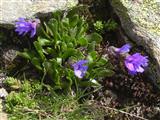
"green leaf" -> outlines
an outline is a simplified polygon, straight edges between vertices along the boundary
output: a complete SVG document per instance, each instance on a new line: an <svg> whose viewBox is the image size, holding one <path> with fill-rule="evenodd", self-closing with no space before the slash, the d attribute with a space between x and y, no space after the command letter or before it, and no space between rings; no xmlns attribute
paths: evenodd
<svg viewBox="0 0 160 120"><path fill-rule="evenodd" d="M42 71L43 70L41 64L40 60L38 58L34 57L31 59L31 62L37 69Z"/></svg>
<svg viewBox="0 0 160 120"><path fill-rule="evenodd" d="M96 66L98 67L102 67L102 66L106 68L108 68L112 70L114 69L113 64L112 66L111 62L109 62L107 58L101 57L101 59L97 62Z"/></svg>
<svg viewBox="0 0 160 120"><path fill-rule="evenodd" d="M97 57L97 55L98 55L96 51L92 51L92 53L91 51L87 57L88 61L89 59L89 63L91 63L95 61L96 61Z"/></svg>
<svg viewBox="0 0 160 120"><path fill-rule="evenodd" d="M65 34L63 37L62 35L62 39L66 44L70 42L71 41L71 37L70 36Z"/></svg>
<svg viewBox="0 0 160 120"><path fill-rule="evenodd" d="M54 48L53 50L51 47L47 47L46 49L43 49L43 52L44 54L56 57L57 55L57 53Z"/></svg>
<svg viewBox="0 0 160 120"><path fill-rule="evenodd" d="M67 34L68 34L69 26L68 24L67 26L68 19L67 18L63 20L61 24L61 29L63 30L62 35Z"/></svg>
<svg viewBox="0 0 160 120"><path fill-rule="evenodd" d="M58 33L58 23L57 19L53 18L51 19L50 19L48 23L52 31L57 31Z"/></svg>
<svg viewBox="0 0 160 120"><path fill-rule="evenodd" d="M102 36L97 33L93 33L87 36L89 41L92 42L92 41L96 41L97 45L98 44L102 41Z"/></svg>
<svg viewBox="0 0 160 120"><path fill-rule="evenodd" d="M78 15L75 15L70 18L69 19L69 24L71 27L75 27L77 24L79 18Z"/></svg>
<svg viewBox="0 0 160 120"><path fill-rule="evenodd" d="M77 52L76 50L72 48L69 48L63 53L62 58L64 58L65 59L71 57L71 56L75 56Z"/></svg>
<svg viewBox="0 0 160 120"><path fill-rule="evenodd" d="M59 11L54 12L53 14L53 18L58 19L56 20L60 21L62 16L63 16L63 12L59 10Z"/></svg>
<svg viewBox="0 0 160 120"><path fill-rule="evenodd" d="M61 48L62 52L66 51L67 47L67 44L63 42L62 41Z"/></svg>
<svg viewBox="0 0 160 120"><path fill-rule="evenodd" d="M85 55L79 50L77 50L75 55L73 56L76 57L78 60L83 59L85 58Z"/></svg>
<svg viewBox="0 0 160 120"><path fill-rule="evenodd" d="M78 39L82 36L83 36L86 31L84 27L80 27L82 28L77 28L76 40L77 39Z"/></svg>
<svg viewBox="0 0 160 120"><path fill-rule="evenodd" d="M68 46L66 47L70 48L74 48L74 44L72 42L68 43Z"/></svg>
<svg viewBox="0 0 160 120"><path fill-rule="evenodd" d="M77 32L77 28L76 27L74 28L70 28L69 33L69 34L72 39L74 38L78 39L76 38Z"/></svg>
<svg viewBox="0 0 160 120"><path fill-rule="evenodd" d="M51 44L50 40L39 37L38 38L38 42L40 46L47 46Z"/></svg>
<svg viewBox="0 0 160 120"><path fill-rule="evenodd" d="M46 33L49 35L53 36L53 33L49 26L44 22L44 25L46 29Z"/></svg>
<svg viewBox="0 0 160 120"><path fill-rule="evenodd" d="M79 20L77 24L77 32L75 38L78 39L83 36L84 36L88 28L88 24L86 23L85 22L82 18L80 19Z"/></svg>
<svg viewBox="0 0 160 120"><path fill-rule="evenodd" d="M58 23L56 19L51 19L48 24L49 24L50 27L52 31L54 40L55 42L59 40L60 38L61 40L61 37L59 33L58 32Z"/></svg>
<svg viewBox="0 0 160 120"><path fill-rule="evenodd" d="M66 29L67 27L67 31L70 26L69 23L69 19L67 17L63 22L62 20L63 24L63 25Z"/></svg>
<svg viewBox="0 0 160 120"><path fill-rule="evenodd" d="M45 60L45 55L43 53L43 49L41 45L40 45L38 41L35 41L34 44L35 47L40 56L43 61Z"/></svg>
<svg viewBox="0 0 160 120"><path fill-rule="evenodd" d="M108 64L109 62L106 58L102 57L101 58L97 63L97 66L104 66Z"/></svg>
<svg viewBox="0 0 160 120"><path fill-rule="evenodd" d="M101 77L105 78L103 77L109 77L113 76L114 72L113 70L101 68L98 68L94 70L94 73L96 73L96 76Z"/></svg>
<svg viewBox="0 0 160 120"><path fill-rule="evenodd" d="M85 81L80 81L79 84L80 86L85 87L94 87L92 86L97 87L101 85L97 82L98 81L91 79L93 80Z"/></svg>
<svg viewBox="0 0 160 120"><path fill-rule="evenodd" d="M70 90L73 83L73 81L72 81L74 78L74 73L71 69L67 69L66 67L65 71L66 73L66 77L67 81L63 83L63 85L64 87L62 88L68 88L66 89Z"/></svg>
<svg viewBox="0 0 160 120"><path fill-rule="evenodd" d="M88 42L86 38L82 37L78 40L78 43L82 46L87 46L88 44Z"/></svg>
<svg viewBox="0 0 160 120"><path fill-rule="evenodd" d="M34 56L34 54L30 51L26 49L24 49L24 52L17 52L17 56L18 55L26 59L31 60Z"/></svg>
<svg viewBox="0 0 160 120"><path fill-rule="evenodd" d="M43 27L40 27L40 31L39 29L40 33L40 35L44 37L47 37L49 40L51 38L46 32Z"/></svg>
<svg viewBox="0 0 160 120"><path fill-rule="evenodd" d="M56 86L60 86L60 76L61 76L58 70L59 67L60 69L60 67L56 61L56 60L53 59L49 61L45 61L43 64L44 67L47 72L52 80L53 80Z"/></svg>
<svg viewBox="0 0 160 120"><path fill-rule="evenodd" d="M92 42L88 44L88 52L90 52L95 51L96 43L97 42L93 41Z"/></svg>
<svg viewBox="0 0 160 120"><path fill-rule="evenodd" d="M71 48L72 47L77 46L75 45L77 44L76 41L77 41L74 37L70 36L67 34L68 35L65 34L62 38L64 44L65 42L66 46L67 44L69 48L70 45L68 44L72 44ZM74 45L75 46L73 46L73 45Z"/></svg>

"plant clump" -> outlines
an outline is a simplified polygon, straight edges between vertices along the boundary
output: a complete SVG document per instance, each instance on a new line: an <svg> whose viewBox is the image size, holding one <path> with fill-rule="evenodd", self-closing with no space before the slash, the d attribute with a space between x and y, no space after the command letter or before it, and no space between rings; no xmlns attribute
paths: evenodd
<svg viewBox="0 0 160 120"><path fill-rule="evenodd" d="M99 85L91 80L96 79L98 84L99 79L103 78L107 76L112 76L114 72L113 73L113 68L110 64L109 68L109 63L108 59L98 54L96 47L100 46L102 39L101 35L95 32L90 34L87 34L88 26L84 19L76 14L71 14L71 12L66 16L63 15L63 12L55 12L53 17L48 23L44 23L40 28L40 32L37 34L38 38L33 43L35 49L24 49L24 51L18 53L18 54L31 62L33 66L42 73L43 79L47 76L53 81L53 87L56 89L62 89L71 90L72 86L76 86L76 88L86 86L95 86ZM87 65L83 66L84 62Z"/></svg>

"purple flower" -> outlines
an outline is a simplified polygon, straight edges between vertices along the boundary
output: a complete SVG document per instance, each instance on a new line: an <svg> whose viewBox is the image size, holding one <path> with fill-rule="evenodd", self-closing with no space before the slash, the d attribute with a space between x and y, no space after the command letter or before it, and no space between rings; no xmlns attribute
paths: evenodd
<svg viewBox="0 0 160 120"><path fill-rule="evenodd" d="M88 68L88 66L84 66L84 64L85 64L89 61L85 60L80 60L72 65L74 69L74 74L79 78L83 78L84 77L86 72Z"/></svg>
<svg viewBox="0 0 160 120"><path fill-rule="evenodd" d="M138 71L140 73L144 72L144 68L148 66L148 57L147 56L143 56L139 53L135 53L135 54L129 56L125 58L125 65L127 68L130 74L135 75Z"/></svg>
<svg viewBox="0 0 160 120"><path fill-rule="evenodd" d="M124 45L120 48L116 48L115 52L119 54L124 54L129 52L131 47L131 45L130 44L126 44Z"/></svg>
<svg viewBox="0 0 160 120"><path fill-rule="evenodd" d="M36 32L37 23L38 24L41 22L37 19L33 20L35 21L31 20L27 20L29 21L25 20L25 18L19 18L19 20L20 21L16 22L16 27L15 25L16 29L15 31L18 32L19 35L23 35L22 34L24 35L29 32L30 32L31 35L30 36L31 38L35 36Z"/></svg>

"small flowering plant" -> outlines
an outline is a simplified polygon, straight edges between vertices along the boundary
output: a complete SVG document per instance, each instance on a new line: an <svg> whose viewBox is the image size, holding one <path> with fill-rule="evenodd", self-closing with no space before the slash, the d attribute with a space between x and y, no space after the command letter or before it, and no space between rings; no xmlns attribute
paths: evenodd
<svg viewBox="0 0 160 120"><path fill-rule="evenodd" d="M111 46L109 49L115 57L116 56L122 56L124 63L124 64L127 69L129 73L129 74L134 75L136 75L138 73L143 73L145 69L148 65L149 59L148 61L148 56L144 56L139 53L135 53L132 55L129 54L131 47L131 45L130 44L126 44L122 46L123 47L118 48Z"/></svg>
<svg viewBox="0 0 160 120"><path fill-rule="evenodd" d="M48 78L53 81L53 87L56 89L64 89L71 90L71 88L85 86L97 86L99 80L107 76L112 76L114 72L112 66L107 59L102 56L98 54L95 48L100 45L102 38L98 33L87 34L88 26L84 19L75 14L73 14L70 11L67 16L63 18L63 12L59 12L54 13L53 17L48 23L44 23L42 28L41 26L39 31L37 40L35 40L33 44L35 49L23 49L25 51L17 53L21 56L25 58L31 62L35 67L35 68L43 73L41 76L50 76ZM31 37L35 35L35 25L33 28L31 22L27 23L22 19L20 23L16 23L16 26L20 34L26 34L27 32L31 32Z"/></svg>

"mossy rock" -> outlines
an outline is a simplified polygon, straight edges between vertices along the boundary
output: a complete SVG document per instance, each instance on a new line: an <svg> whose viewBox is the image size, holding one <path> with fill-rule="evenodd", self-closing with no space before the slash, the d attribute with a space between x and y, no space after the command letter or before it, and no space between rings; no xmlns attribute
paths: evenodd
<svg viewBox="0 0 160 120"><path fill-rule="evenodd" d="M154 80L159 80L160 82L160 2L159 2L156 0L110 0L110 2L116 13L118 15L121 22L122 27L127 35L134 41L139 45L143 46L146 50L152 57L153 58L152 65L150 72L150 74Z"/></svg>

